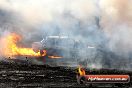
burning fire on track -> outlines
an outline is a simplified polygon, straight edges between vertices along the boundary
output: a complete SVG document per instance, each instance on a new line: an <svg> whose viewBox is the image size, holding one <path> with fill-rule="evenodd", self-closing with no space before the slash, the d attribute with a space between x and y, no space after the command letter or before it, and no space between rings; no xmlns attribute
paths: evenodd
<svg viewBox="0 0 132 88"><path fill-rule="evenodd" d="M5 37L0 38L0 40L2 43L3 45L4 43L3 47L0 48L0 53L1 51L2 55L7 56L17 56L21 55L25 56L45 56L46 54L46 50L43 55L40 54L40 51L38 52L37 53L32 50L32 48L30 48L18 47L17 44L21 39L21 36L17 34L13 33L9 33L11 34L5 36Z"/></svg>
<svg viewBox="0 0 132 88"><path fill-rule="evenodd" d="M80 76L82 76L86 75L85 70L79 65L78 71Z"/></svg>
<svg viewBox="0 0 132 88"><path fill-rule="evenodd" d="M58 56L48 56L49 58L54 59L59 59L64 57Z"/></svg>

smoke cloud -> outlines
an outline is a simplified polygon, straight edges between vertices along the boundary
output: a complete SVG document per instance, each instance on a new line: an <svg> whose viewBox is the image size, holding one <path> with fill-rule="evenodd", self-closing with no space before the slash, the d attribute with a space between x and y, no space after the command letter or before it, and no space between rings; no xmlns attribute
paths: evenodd
<svg viewBox="0 0 132 88"><path fill-rule="evenodd" d="M132 46L132 39L131 41L132 33L132 15L131 11L132 9L131 0L56 0L58 1L52 0L38 0L40 1L34 0L1 0L0 3L0 36L3 37L3 33L5 35L5 31L18 33L19 34L23 37L21 44L25 46L26 47L31 47L32 42L40 41L42 40L42 36L53 35L67 35L75 39L80 41L81 40L86 46L91 45L95 47L94 49L84 49L88 52L84 53L84 56L79 60L87 62L91 67L103 67L107 64L109 69L110 67L115 68L119 68L115 65L119 66L120 61L125 61L124 62L123 64L121 68L129 68L131 65L132 60L131 56ZM123 66L125 65L124 64L128 64L128 65ZM82 54L81 52L80 55Z"/></svg>

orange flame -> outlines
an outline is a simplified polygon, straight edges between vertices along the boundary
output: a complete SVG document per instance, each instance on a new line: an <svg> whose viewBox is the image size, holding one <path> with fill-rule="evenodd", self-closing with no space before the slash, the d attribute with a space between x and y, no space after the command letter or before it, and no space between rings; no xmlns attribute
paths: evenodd
<svg viewBox="0 0 132 88"><path fill-rule="evenodd" d="M40 56L46 56L47 55L47 51L45 50L43 50L43 54ZM39 52L40 52L40 51L39 50Z"/></svg>
<svg viewBox="0 0 132 88"><path fill-rule="evenodd" d="M17 46L17 42L21 40L21 38L18 34L12 33L8 35L3 38L0 39L0 40L2 43L3 44L4 44L0 51L4 56L13 56L20 55L35 56L41 56L40 53L40 52L35 53L32 49L33 48L27 48L19 47ZM46 55L45 51L46 52L45 50L44 53L42 56Z"/></svg>
<svg viewBox="0 0 132 88"><path fill-rule="evenodd" d="M78 71L79 71L80 76L82 76L86 74L84 69L79 65Z"/></svg>
<svg viewBox="0 0 132 88"><path fill-rule="evenodd" d="M59 56L48 56L49 58L54 59L59 59L63 57Z"/></svg>

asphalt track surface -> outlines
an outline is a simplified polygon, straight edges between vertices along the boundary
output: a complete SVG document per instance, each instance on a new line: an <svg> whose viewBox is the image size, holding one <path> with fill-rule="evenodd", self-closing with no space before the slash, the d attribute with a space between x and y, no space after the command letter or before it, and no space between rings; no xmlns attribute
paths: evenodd
<svg viewBox="0 0 132 88"><path fill-rule="evenodd" d="M52 87L56 88L61 87L67 87L72 88L70 87L79 88L86 88L84 87L91 88L115 88L132 88L132 82L131 82L128 84L121 84L124 86L118 86L110 84L92 84L92 86L87 85L89 84L83 85L81 85L77 83L76 76L76 68L74 67L68 67L60 66L52 67L48 65L23 65L21 64L7 63L4 62L0 63L0 88L43 88ZM92 69L94 70L86 69L86 73L93 74L129 74L131 77L132 79L132 72L128 71L121 71L113 69L99 69L101 70Z"/></svg>

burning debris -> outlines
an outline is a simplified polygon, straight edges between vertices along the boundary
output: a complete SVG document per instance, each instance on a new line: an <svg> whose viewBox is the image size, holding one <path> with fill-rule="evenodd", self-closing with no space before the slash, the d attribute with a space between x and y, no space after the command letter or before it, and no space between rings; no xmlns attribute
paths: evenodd
<svg viewBox="0 0 132 88"><path fill-rule="evenodd" d="M79 64L78 72L80 76L82 76L86 75L85 71Z"/></svg>
<svg viewBox="0 0 132 88"><path fill-rule="evenodd" d="M55 59L59 59L64 57L58 56L47 56L50 58Z"/></svg>

